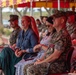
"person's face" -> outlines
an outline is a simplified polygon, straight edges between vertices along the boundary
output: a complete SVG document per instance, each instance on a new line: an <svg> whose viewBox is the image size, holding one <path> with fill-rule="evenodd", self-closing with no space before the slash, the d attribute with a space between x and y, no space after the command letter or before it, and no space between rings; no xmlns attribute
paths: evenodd
<svg viewBox="0 0 76 75"><path fill-rule="evenodd" d="M22 22L22 28L25 29L29 27L30 23L27 19L28 18L22 17L21 24Z"/></svg>
<svg viewBox="0 0 76 75"><path fill-rule="evenodd" d="M13 29L14 28L18 26L18 20L13 20L15 21L10 21L10 25Z"/></svg>
<svg viewBox="0 0 76 75"><path fill-rule="evenodd" d="M51 32L51 31L53 28L53 24L50 23L46 21L46 25L49 32Z"/></svg>
<svg viewBox="0 0 76 75"><path fill-rule="evenodd" d="M43 23L46 23L46 19L48 19L44 17L43 19Z"/></svg>
<svg viewBox="0 0 76 75"><path fill-rule="evenodd" d="M36 21L36 24L39 25L40 23L40 21Z"/></svg>
<svg viewBox="0 0 76 75"><path fill-rule="evenodd" d="M76 16L72 15L68 17L67 22L69 23L73 23L75 21L75 17Z"/></svg>
<svg viewBox="0 0 76 75"><path fill-rule="evenodd" d="M60 18L54 18L53 21L53 27L55 27L55 28L59 26L63 23L62 21L62 17L58 17Z"/></svg>

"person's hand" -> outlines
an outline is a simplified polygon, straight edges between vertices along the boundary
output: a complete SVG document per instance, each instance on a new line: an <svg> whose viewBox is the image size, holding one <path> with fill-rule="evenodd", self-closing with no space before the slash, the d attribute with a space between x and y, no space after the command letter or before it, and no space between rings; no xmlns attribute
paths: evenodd
<svg viewBox="0 0 76 75"><path fill-rule="evenodd" d="M18 51L18 53L17 57L21 57L23 53L22 49L21 51Z"/></svg>
<svg viewBox="0 0 76 75"><path fill-rule="evenodd" d="M35 52L39 52L39 51L41 47L41 45L39 44L37 45L33 48L34 53Z"/></svg>
<svg viewBox="0 0 76 75"><path fill-rule="evenodd" d="M38 61L43 61L44 59L44 55L42 58L35 60Z"/></svg>
<svg viewBox="0 0 76 75"><path fill-rule="evenodd" d="M15 54L17 57L21 57L23 53L27 52L25 51L27 50L21 50L17 49L15 52Z"/></svg>
<svg viewBox="0 0 76 75"><path fill-rule="evenodd" d="M75 46L76 46L76 39L72 40L72 45Z"/></svg>
<svg viewBox="0 0 76 75"><path fill-rule="evenodd" d="M43 62L41 60L37 60L34 64L35 65L41 64Z"/></svg>
<svg viewBox="0 0 76 75"><path fill-rule="evenodd" d="M18 54L19 50L20 49L17 49L15 50L15 54L18 58L19 56Z"/></svg>
<svg viewBox="0 0 76 75"><path fill-rule="evenodd" d="M16 46L16 44L13 44L12 47L15 48Z"/></svg>
<svg viewBox="0 0 76 75"><path fill-rule="evenodd" d="M22 54L26 52L26 50L21 50L17 52L19 53L18 54L22 55Z"/></svg>
<svg viewBox="0 0 76 75"><path fill-rule="evenodd" d="M76 75L76 73L68 73L68 75Z"/></svg>
<svg viewBox="0 0 76 75"><path fill-rule="evenodd" d="M22 50L21 52L19 48L16 48L15 50L15 54L18 58L19 57L22 55Z"/></svg>

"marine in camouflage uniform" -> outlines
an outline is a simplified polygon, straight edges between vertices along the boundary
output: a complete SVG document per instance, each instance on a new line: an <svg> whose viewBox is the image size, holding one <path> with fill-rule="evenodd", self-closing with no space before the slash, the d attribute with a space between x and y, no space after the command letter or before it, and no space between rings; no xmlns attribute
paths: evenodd
<svg viewBox="0 0 76 75"><path fill-rule="evenodd" d="M42 23L41 24L41 29L40 36L40 40L42 40L42 38L46 36L47 32L46 21L46 20L48 17L47 16L43 16L41 19Z"/></svg>
<svg viewBox="0 0 76 75"><path fill-rule="evenodd" d="M75 12L69 11L67 12L66 13L66 14L68 18L67 17L67 22L66 26L68 31L70 35L72 40L75 39L76 39L76 17Z"/></svg>
<svg viewBox="0 0 76 75"><path fill-rule="evenodd" d="M66 23L67 29L70 35L75 32L76 32L76 22L72 24L67 23L67 25Z"/></svg>
<svg viewBox="0 0 76 75"><path fill-rule="evenodd" d="M15 15L11 14L10 17L10 21L9 19L10 25L13 29L12 34L11 32L9 41L11 46L16 43L17 38L18 34L19 33L21 29L18 24L18 17L19 19L18 15Z"/></svg>
<svg viewBox="0 0 76 75"><path fill-rule="evenodd" d="M49 57L54 51L56 48L56 50L60 50L62 53L58 59L52 62L39 64L35 65L31 64L25 66L24 69L24 75L44 75L47 71L49 64L50 66L50 71L48 72L53 73L61 73L65 71L66 69L65 63L66 59L65 61L66 55L71 46L71 40L70 36L66 30L67 29L64 29L62 30L58 33L59 32L55 32L52 36L52 38L50 42L50 47L49 48L46 53L46 57L45 58ZM52 48L51 46L52 44L53 46Z"/></svg>
<svg viewBox="0 0 76 75"><path fill-rule="evenodd" d="M42 29L42 25L39 19L36 19L36 24L38 28L38 30L40 33Z"/></svg>
<svg viewBox="0 0 76 75"><path fill-rule="evenodd" d="M44 32L45 34L47 29L46 27L46 24L41 24L40 20L38 19L36 19L36 23L38 28L40 40L42 40Z"/></svg>
<svg viewBox="0 0 76 75"><path fill-rule="evenodd" d="M15 31L14 29L10 35L10 40L9 38L10 45L12 45L16 43L17 38L19 31L20 33L21 28L19 27L15 29Z"/></svg>
<svg viewBox="0 0 76 75"><path fill-rule="evenodd" d="M42 40L42 38L46 36L47 32L47 29L46 24L42 24L40 28L41 28L40 36L40 40Z"/></svg>
<svg viewBox="0 0 76 75"><path fill-rule="evenodd" d="M45 32L46 28L46 24L45 23L41 23L39 19L36 19L36 22L38 29L39 32Z"/></svg>
<svg viewBox="0 0 76 75"><path fill-rule="evenodd" d="M75 22L71 24L67 23L66 26L68 31L70 35L71 36L75 39L76 39L76 22ZM72 35L73 35L74 36L72 36Z"/></svg>

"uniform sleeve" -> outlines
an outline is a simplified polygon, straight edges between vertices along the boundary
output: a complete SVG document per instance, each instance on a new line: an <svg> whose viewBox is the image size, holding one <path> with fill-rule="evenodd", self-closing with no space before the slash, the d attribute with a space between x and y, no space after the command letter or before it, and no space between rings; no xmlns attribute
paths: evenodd
<svg viewBox="0 0 76 75"><path fill-rule="evenodd" d="M33 32L30 37L30 40L31 48L28 48L26 51L29 53L34 53L33 50L34 46L38 44L38 40L35 34Z"/></svg>
<svg viewBox="0 0 76 75"><path fill-rule="evenodd" d="M65 50L67 43L66 38L60 38L56 43L54 48L59 51L63 51L62 52Z"/></svg>

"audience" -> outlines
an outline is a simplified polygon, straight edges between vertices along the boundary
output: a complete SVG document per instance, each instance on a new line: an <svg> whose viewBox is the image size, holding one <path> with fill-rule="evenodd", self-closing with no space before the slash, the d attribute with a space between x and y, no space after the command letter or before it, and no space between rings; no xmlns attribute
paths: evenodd
<svg viewBox="0 0 76 75"><path fill-rule="evenodd" d="M3 49L1 53L0 54L0 69L1 67L5 75L14 75L15 73L15 69L14 65L18 63L22 58L25 59L30 58L28 57L34 56L32 55L36 53L33 51L33 47L39 43L39 42L38 38L39 40L38 31L36 30L37 29L36 26L36 24L31 22L34 22L33 19L32 19L28 16L23 16L21 20L22 24L22 30L19 32L18 37L16 42L16 46L14 46L14 48L7 47Z"/></svg>
<svg viewBox="0 0 76 75"><path fill-rule="evenodd" d="M67 62L65 60L67 53L71 47L71 40L70 36L67 31L65 25L66 27L66 21L65 12L59 12L55 14L54 17L53 24L54 22L53 26L56 30L56 31L52 36L51 38L49 47L48 47L43 44L39 44L39 46L35 47L34 48L35 51L36 49L40 48L46 51L46 54L45 59L41 60L37 60L34 64L35 65L26 65L24 68L24 75L43 75L47 72L48 68L49 65L50 69L49 70L50 74L53 73L61 73L65 72L66 68L65 63Z"/></svg>
<svg viewBox="0 0 76 75"><path fill-rule="evenodd" d="M39 59L40 61L40 59L44 59L45 53L45 51L41 49L39 49L34 52L39 52L37 56L32 60L26 61L23 60L21 61L16 65L15 64L16 68L16 74L14 75L24 75L23 72L24 66L28 64L29 64L29 65L34 63L35 61ZM53 20L52 22L53 18L54 17L49 17L46 22L46 26L48 27L48 34L42 39L40 43L43 44L45 44L47 47L49 44L51 39L51 35L55 32L55 30L52 25L53 25ZM37 44L36 46L38 46Z"/></svg>
<svg viewBox="0 0 76 75"><path fill-rule="evenodd" d="M70 11L65 14L68 15L67 22L66 27L67 25L67 29L70 35L72 40L75 39L76 39L76 24L75 17L76 19L75 14L75 13Z"/></svg>
<svg viewBox="0 0 76 75"><path fill-rule="evenodd" d="M38 28L38 29L40 33L42 29L42 25L39 19L36 19L36 24Z"/></svg>
<svg viewBox="0 0 76 75"><path fill-rule="evenodd" d="M12 33L10 35L10 40L9 38L10 46L14 46L12 45L16 44L17 36L18 38L18 33L19 33L21 29L18 24L18 17L19 19L18 15L10 15L10 21L9 19L10 25L13 29Z"/></svg>
<svg viewBox="0 0 76 75"><path fill-rule="evenodd" d="M41 25L42 29L40 33L40 40L44 37L45 37L47 33L46 20L48 17L47 16L43 16L41 19L41 21L42 27Z"/></svg>
<svg viewBox="0 0 76 75"><path fill-rule="evenodd" d="M47 73L53 74L54 73L62 73L66 72L66 68L67 68L65 64L66 64L66 60L65 59L69 50L70 50L71 46L75 47L74 48L74 49L71 60L71 69L69 75L75 75L76 73L76 56L73 55L75 55L76 47L76 19L75 12L73 11L69 11L65 13L66 12L61 11L57 11L55 14L47 18L45 15L42 19L42 21L41 23L39 19L36 19L36 23L33 17L29 16L23 16L21 19L21 24L22 22L21 28L19 27L18 22L18 15L10 15L10 21L9 19L10 25L13 29L13 30L10 36L10 47L6 47L1 51L0 56L0 67L4 72L5 75L38 75L43 75ZM31 60L27 60L28 58L32 58ZM15 69L16 67L16 71L15 73ZM67 14L67 18L66 16ZM72 44L71 42L72 40Z"/></svg>

